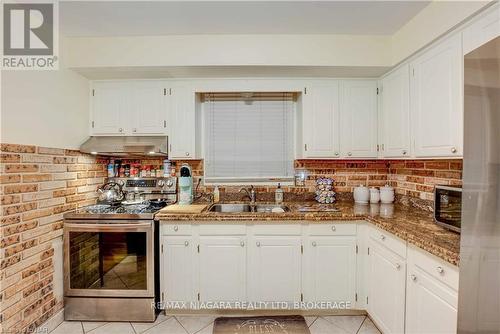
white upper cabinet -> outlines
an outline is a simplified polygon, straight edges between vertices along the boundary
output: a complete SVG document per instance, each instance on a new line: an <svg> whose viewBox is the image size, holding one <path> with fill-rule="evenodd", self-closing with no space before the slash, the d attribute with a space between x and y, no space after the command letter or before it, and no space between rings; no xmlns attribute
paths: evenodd
<svg viewBox="0 0 500 334"><path fill-rule="evenodd" d="M165 93L164 86L161 81L134 81L94 82L92 92L92 104L91 134L96 135L166 135L166 123L167 111L165 107Z"/></svg>
<svg viewBox="0 0 500 334"><path fill-rule="evenodd" d="M355 302L356 272L356 236L311 236L309 242L305 246L305 255L307 259L305 281L305 286L304 297L306 301L315 302L315 301L334 302L349 302L353 307Z"/></svg>
<svg viewBox="0 0 500 334"><path fill-rule="evenodd" d="M463 31L463 53L464 55L470 52L491 40L499 36L500 36L500 9L498 3L484 13L474 22Z"/></svg>
<svg viewBox="0 0 500 334"><path fill-rule="evenodd" d="M169 158L178 159L192 159L196 157L196 136L201 134L196 134L195 104L196 96L192 87L188 82L174 82L168 89L168 99L169 129Z"/></svg>
<svg viewBox="0 0 500 334"><path fill-rule="evenodd" d="M377 86L376 81L350 80L346 80L341 82L340 119L340 144L341 156L348 158L377 158Z"/></svg>
<svg viewBox="0 0 500 334"><path fill-rule="evenodd" d="M409 66L406 64L388 75L381 80L381 119L380 152L383 157L409 157L411 153L410 150L410 117Z"/></svg>
<svg viewBox="0 0 500 334"><path fill-rule="evenodd" d="M199 268L200 272L199 276L200 282L200 301L205 302L241 302L246 301L246 251L247 247L245 237L233 236L201 236L200 241Z"/></svg>
<svg viewBox="0 0 500 334"><path fill-rule="evenodd" d="M132 117L131 132L134 134L166 134L167 118L167 111L165 105L165 95L166 91L163 83L158 81L139 81L131 83L132 99Z"/></svg>
<svg viewBox="0 0 500 334"><path fill-rule="evenodd" d="M303 142L304 140L303 155L304 158L337 158L340 156L339 119L339 81L324 80L311 83L303 97Z"/></svg>
<svg viewBox="0 0 500 334"><path fill-rule="evenodd" d="M461 36L457 34L439 43L414 60L410 65L411 75L410 83L411 91L411 119L413 127L414 143L414 156L419 157L453 157L462 155L463 127L463 81Z"/></svg>
<svg viewBox="0 0 500 334"><path fill-rule="evenodd" d="M127 127L129 118L131 113L130 106L130 87L127 83L119 82L95 82L92 89L91 104L92 108L91 123L91 134L98 135L117 135L124 134L128 131Z"/></svg>

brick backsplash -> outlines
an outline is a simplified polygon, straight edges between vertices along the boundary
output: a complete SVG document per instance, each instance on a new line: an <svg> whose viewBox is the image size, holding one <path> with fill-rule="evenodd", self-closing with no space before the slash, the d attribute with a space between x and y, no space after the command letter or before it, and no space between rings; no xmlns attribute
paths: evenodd
<svg viewBox="0 0 500 334"><path fill-rule="evenodd" d="M13 144L0 144L0 200L2 216L1 221L0 251L1 281L0 293L1 307L1 332L18 333L31 332L63 307L63 299L54 293L54 285L61 287L63 282L54 282L54 252L53 243L62 239L63 214L77 207L94 203L96 198L95 188L103 183L106 174L103 164L97 162L95 157L82 154L78 151Z"/></svg>

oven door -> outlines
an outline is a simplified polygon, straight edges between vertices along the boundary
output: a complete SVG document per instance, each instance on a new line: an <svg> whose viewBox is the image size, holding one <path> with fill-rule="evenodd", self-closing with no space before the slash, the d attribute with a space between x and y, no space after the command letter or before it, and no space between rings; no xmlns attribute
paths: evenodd
<svg viewBox="0 0 500 334"><path fill-rule="evenodd" d="M64 280L65 296L108 297L154 297L154 222L147 220L93 220L81 220L77 221L65 221L64 230Z"/></svg>

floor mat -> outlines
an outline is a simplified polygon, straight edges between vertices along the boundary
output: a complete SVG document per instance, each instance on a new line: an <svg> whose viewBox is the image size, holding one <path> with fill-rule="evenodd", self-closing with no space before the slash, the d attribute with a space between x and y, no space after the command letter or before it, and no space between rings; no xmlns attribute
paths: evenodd
<svg viewBox="0 0 500 334"><path fill-rule="evenodd" d="M220 317L215 320L213 330L213 334L263 334L267 333L284 334L310 334L304 317L296 315L290 316L267 316L245 317Z"/></svg>

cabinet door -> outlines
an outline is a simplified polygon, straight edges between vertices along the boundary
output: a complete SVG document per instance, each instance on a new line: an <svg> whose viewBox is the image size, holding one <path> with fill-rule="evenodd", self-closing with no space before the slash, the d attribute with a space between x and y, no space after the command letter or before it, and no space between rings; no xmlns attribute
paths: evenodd
<svg viewBox="0 0 500 334"><path fill-rule="evenodd" d="M342 156L348 158L373 158L377 157L377 86L375 81L350 80L342 82L342 91L340 109L340 121L341 127L340 148Z"/></svg>
<svg viewBox="0 0 500 334"><path fill-rule="evenodd" d="M190 159L195 158L195 138L196 134L195 111L195 94L189 83L177 83L169 89L170 94L168 99L170 120L169 131L169 145L170 147L169 158L186 159Z"/></svg>
<svg viewBox="0 0 500 334"><path fill-rule="evenodd" d="M127 122L130 116L130 86L128 83L116 82L97 82L93 84L92 95L92 108L91 131L93 135L101 135L124 134L128 131Z"/></svg>
<svg viewBox="0 0 500 334"><path fill-rule="evenodd" d="M162 242L163 250L161 264L162 265L161 272L162 276L161 281L161 289L164 297L163 301L168 302L190 302L195 300L194 271L195 248L190 236L184 237L162 237Z"/></svg>
<svg viewBox="0 0 500 334"><path fill-rule="evenodd" d="M369 251L369 292L368 310L372 318L383 333L404 333L405 323L405 270L406 266L404 262L401 258L384 247L371 241Z"/></svg>
<svg viewBox="0 0 500 334"><path fill-rule="evenodd" d="M460 34L440 43L413 61L410 67L412 72L410 81L411 85L411 115L414 139L414 153L416 157L451 156L462 156L463 128L463 94L462 55Z"/></svg>
<svg viewBox="0 0 500 334"><path fill-rule="evenodd" d="M199 275L200 285L200 300L206 302L227 302L246 301L246 250L247 246L244 237L232 236L207 236L205 237L200 237L200 252L199 259L200 271Z"/></svg>
<svg viewBox="0 0 500 334"><path fill-rule="evenodd" d="M338 81L326 81L312 84L309 88L308 92L304 96L303 125L304 147L303 156L306 158L338 158L340 154L339 151L339 85Z"/></svg>
<svg viewBox="0 0 500 334"><path fill-rule="evenodd" d="M304 276L306 281L306 288L304 297L306 301L315 302L349 302L353 308L355 304L356 268L356 238L344 236L333 236L331 237L311 237L307 245L305 245L305 253L307 260L306 271Z"/></svg>
<svg viewBox="0 0 500 334"><path fill-rule="evenodd" d="M301 238L290 236L260 236L255 238L254 243L251 247L251 253L249 257L250 267L251 301L258 302L296 302L301 300Z"/></svg>
<svg viewBox="0 0 500 334"><path fill-rule="evenodd" d="M406 333L412 334L429 333L438 333L442 334L447 333L457 333L457 313L458 293L438 282L438 280L429 275L415 266L410 266L408 271L409 273L407 288L406 323Z"/></svg>
<svg viewBox="0 0 500 334"><path fill-rule="evenodd" d="M382 99L381 103L382 107L382 145L381 149L383 157L406 157L410 156L410 108L409 103L410 99L409 94L409 66L405 65L382 79Z"/></svg>
<svg viewBox="0 0 500 334"><path fill-rule="evenodd" d="M164 86L161 82L155 81L140 81L132 83L132 115L133 123L131 126L131 134L166 134L167 119L166 121L167 111L165 105L165 95L166 91Z"/></svg>

